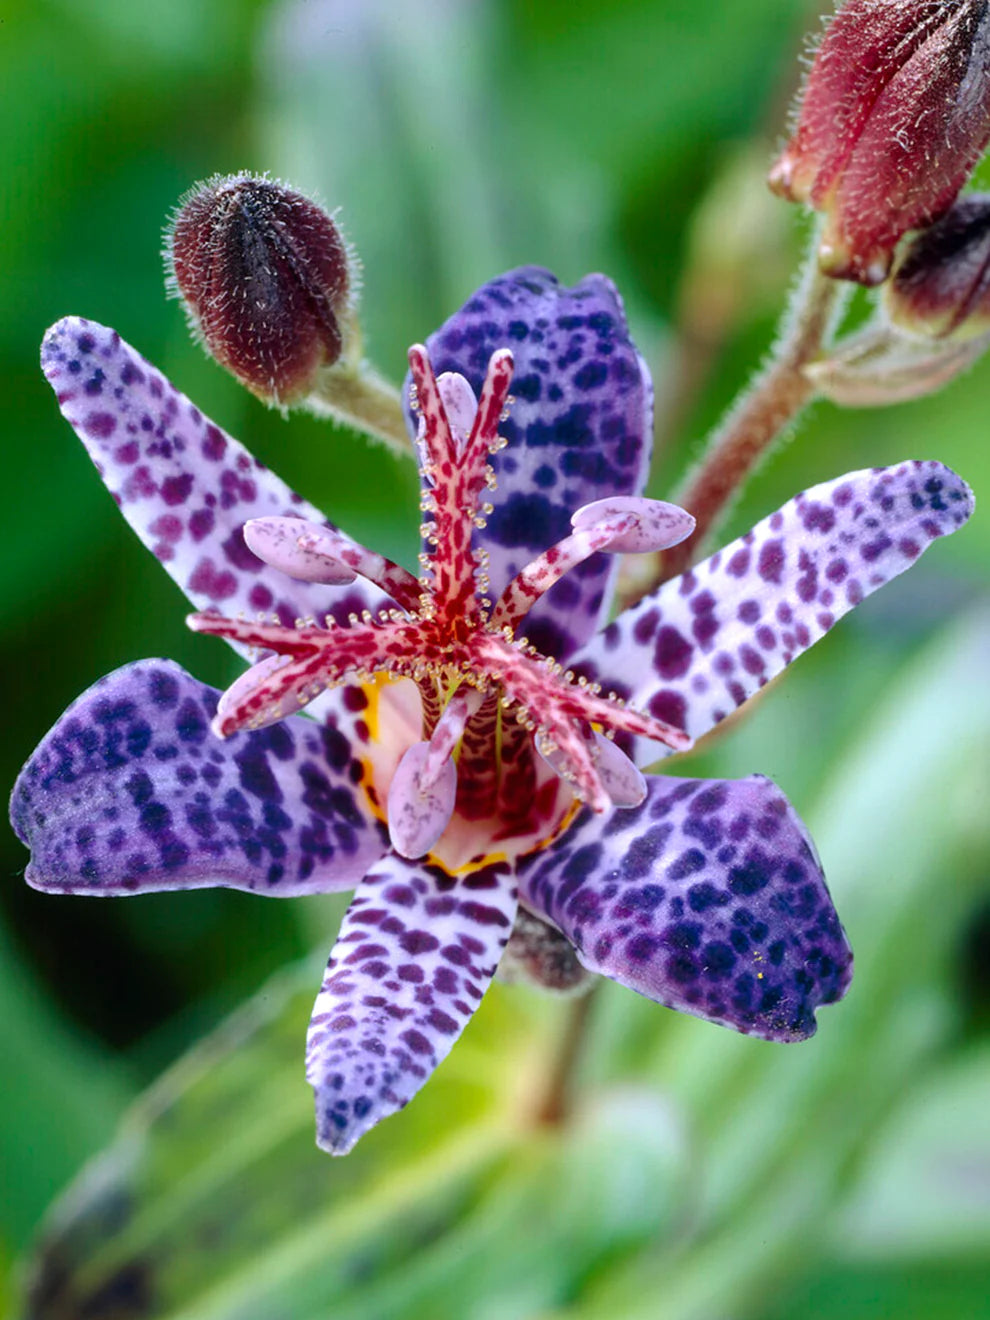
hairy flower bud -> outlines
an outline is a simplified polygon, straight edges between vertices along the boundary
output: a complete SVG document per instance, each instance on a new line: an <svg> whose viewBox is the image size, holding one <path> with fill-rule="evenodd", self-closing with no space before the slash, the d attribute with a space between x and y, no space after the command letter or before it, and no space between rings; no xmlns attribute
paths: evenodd
<svg viewBox="0 0 990 1320"><path fill-rule="evenodd" d="M310 394L319 370L338 361L347 350L350 332L352 284L347 246L332 218L314 202L270 179L243 173L225 177L217 176L194 188L181 202L167 231L165 254L171 285L184 302L192 325L210 353L255 394L269 402L286 405Z"/></svg>
<svg viewBox="0 0 990 1320"><path fill-rule="evenodd" d="M951 205L990 139L990 5L987 0L849 0L830 22L815 57L802 95L795 132L770 174L771 188L791 200L806 202L827 216L818 260L826 273L872 286L887 276L896 244L907 231L930 223Z"/></svg>
<svg viewBox="0 0 990 1320"><path fill-rule="evenodd" d="M935 224L913 237L900 254L884 293L885 308L892 323L910 334L959 343L979 338L990 332L990 194L965 195Z"/></svg>

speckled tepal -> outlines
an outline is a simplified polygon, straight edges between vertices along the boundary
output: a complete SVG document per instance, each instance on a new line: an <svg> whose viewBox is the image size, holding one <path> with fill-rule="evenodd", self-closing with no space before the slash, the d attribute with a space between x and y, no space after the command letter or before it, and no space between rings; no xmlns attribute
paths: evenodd
<svg viewBox="0 0 990 1320"><path fill-rule="evenodd" d="M564 290L547 271L526 267L491 281L411 356L409 424L420 456L423 545L417 574L353 542L252 459L110 330L69 318L46 336L42 364L62 407L130 523L194 603L192 626L261 657L221 696L165 660L142 660L102 679L64 714L27 764L13 792L13 825L32 852L27 881L50 892L106 895L221 884L275 896L356 889L314 1007L307 1057L320 1145L338 1154L412 1097L448 1052L493 978L521 907L526 930L554 931L583 965L661 1003L772 1041L796 1041L814 1032L816 1007L840 999L850 981L851 955L807 831L779 788L762 776L708 782L642 773L661 756L684 749L745 702L860 602L966 520L973 503L964 482L934 461L849 474L799 495L748 533L608 623L616 556L671 546L692 530L684 511L641 495L650 456L652 389L613 286L599 275Z"/></svg>

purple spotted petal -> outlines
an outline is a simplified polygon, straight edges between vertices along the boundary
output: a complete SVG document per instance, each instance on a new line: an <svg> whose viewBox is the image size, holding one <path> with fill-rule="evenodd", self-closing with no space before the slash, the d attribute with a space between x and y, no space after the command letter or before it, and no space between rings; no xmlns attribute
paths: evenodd
<svg viewBox="0 0 990 1320"><path fill-rule="evenodd" d="M342 622L350 612L379 608L385 597L363 582L339 590L294 580L261 562L246 546L241 529L248 519L281 514L323 522L323 514L303 501L210 420L113 331L80 318L65 318L48 331L42 347L42 365L64 415L76 431L129 523L198 609L218 608L227 614L275 614L288 626L297 618L333 612Z"/></svg>
<svg viewBox="0 0 990 1320"><path fill-rule="evenodd" d="M367 1130L412 1099L451 1048L483 996L511 932L517 904L515 883L504 865L492 865L472 875L453 878L434 868L390 855L363 880L345 918L314 1008L307 1046L307 1076L316 1094L318 1145L334 1154L345 1154Z"/></svg>
<svg viewBox="0 0 990 1320"><path fill-rule="evenodd" d="M761 775L737 781L678 780L659 776L651 778L643 806L601 818L585 811L572 828L544 852L531 855L519 865L520 899L539 914L544 914L572 941L584 966L665 1005L753 1035L780 1041L802 1039L815 1032L815 1008L842 998L851 977L852 957L806 830L779 788Z"/></svg>
<svg viewBox="0 0 990 1320"><path fill-rule="evenodd" d="M973 510L973 496L964 482L941 464L931 461L857 472L807 490L736 541L624 613L571 661L575 670L628 698L634 706L683 728L696 739L728 715L831 628L835 622L867 596L912 565L935 538L957 531ZM640 739L635 752L639 765L657 759L658 748Z"/></svg>
<svg viewBox="0 0 990 1320"><path fill-rule="evenodd" d="M11 819L18 836L33 852L25 877L35 888L78 894L108 895L220 885L278 896L350 889L388 847L384 828L370 816L356 779L361 769L342 733L300 717L220 743L208 729L219 694L167 660L148 660L124 667L99 681L71 706L41 743L19 777L12 796Z"/></svg>
<svg viewBox="0 0 990 1320"><path fill-rule="evenodd" d="M621 300L610 280L593 274L572 289L563 289L547 270L524 266L486 284L426 342L435 373L461 372L478 395L491 354L498 348L511 348L515 363L508 419L499 430L510 444L491 460L499 479L486 529L476 534L475 543L488 551L493 598L532 559L571 532L570 515L582 506L607 496L640 494L647 475L652 437L652 387L647 369L629 336ZM535 606L524 626L525 635L544 652L564 659L601 624L608 602L615 561L599 553L553 588Z"/></svg>

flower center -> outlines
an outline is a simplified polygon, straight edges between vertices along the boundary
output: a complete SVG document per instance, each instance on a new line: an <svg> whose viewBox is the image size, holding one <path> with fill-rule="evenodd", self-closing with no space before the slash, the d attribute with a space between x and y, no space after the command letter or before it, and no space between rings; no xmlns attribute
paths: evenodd
<svg viewBox="0 0 990 1320"><path fill-rule="evenodd" d="M595 552L636 553L670 547L691 533L694 519L673 505L634 497L610 497L584 506L571 517L572 532L521 570L493 601L485 550L473 543L493 506L483 497L498 488L489 458L507 442L498 434L509 400L513 356L506 348L492 355L479 399L458 373L435 377L424 346L410 349L420 461L423 552L419 578L333 529L296 518L261 518L245 524L245 541L259 558L298 579L330 585L350 583L359 575L383 591L392 604L347 622L298 620L293 628L205 613L190 616L191 628L269 651L223 694L212 729L220 737L273 723L300 709L326 689L344 683L370 684L376 675L412 680L419 694L419 737L410 737L407 721L398 721L400 743L374 766L375 803L383 801L393 847L406 858L422 857L469 825L467 855L473 857L480 837L488 848L511 839L530 848L549 841L576 798L598 811L639 803L645 790L641 774L609 738L616 732L645 736L678 751L691 745L683 730L633 710L537 651L516 631L534 604L564 574ZM381 719L378 741L391 743Z"/></svg>

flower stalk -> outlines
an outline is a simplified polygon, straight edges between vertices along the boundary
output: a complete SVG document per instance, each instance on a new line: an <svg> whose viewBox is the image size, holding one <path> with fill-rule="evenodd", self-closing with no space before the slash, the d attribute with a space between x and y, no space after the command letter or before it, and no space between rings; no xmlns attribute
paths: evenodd
<svg viewBox="0 0 990 1320"><path fill-rule="evenodd" d="M567 1005L566 1019L560 1028L559 1046L546 1073L546 1084L535 1110L537 1125L558 1126L565 1122L572 1110L576 1075L584 1054L600 981L592 983L584 992L572 997Z"/></svg>
<svg viewBox="0 0 990 1320"><path fill-rule="evenodd" d="M632 603L661 583L684 571L694 560L729 509L734 498L760 460L815 395L816 387L804 369L820 355L837 326L846 302L847 287L822 274L817 263L817 228L791 305L783 321L782 330L768 364L736 402L710 438L703 459L673 498L695 518L695 531L681 543L646 559L640 558L619 588L624 604Z"/></svg>
<svg viewBox="0 0 990 1320"><path fill-rule="evenodd" d="M390 449L407 457L413 457L413 450L404 417L400 392L383 376L365 361L355 365L341 361L317 374L313 389L304 399L304 406L318 416L327 417L384 442Z"/></svg>

